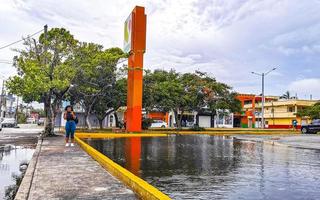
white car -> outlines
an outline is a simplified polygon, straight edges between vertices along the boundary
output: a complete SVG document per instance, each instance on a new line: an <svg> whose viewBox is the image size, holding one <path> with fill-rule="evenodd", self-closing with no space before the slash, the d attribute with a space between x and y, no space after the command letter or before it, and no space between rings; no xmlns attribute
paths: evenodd
<svg viewBox="0 0 320 200"><path fill-rule="evenodd" d="M15 118L4 118L2 122L1 123L1 127L15 127L17 123L16 122Z"/></svg>
<svg viewBox="0 0 320 200"><path fill-rule="evenodd" d="M35 122L35 118L27 118L26 122L29 124L34 124Z"/></svg>
<svg viewBox="0 0 320 200"><path fill-rule="evenodd" d="M153 128L166 128L168 126L167 123L161 120L155 120L152 122L150 127Z"/></svg>

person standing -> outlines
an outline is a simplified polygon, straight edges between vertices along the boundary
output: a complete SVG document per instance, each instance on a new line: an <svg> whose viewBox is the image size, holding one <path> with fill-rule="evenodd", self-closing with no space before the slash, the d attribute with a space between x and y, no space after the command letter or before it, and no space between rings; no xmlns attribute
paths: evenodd
<svg viewBox="0 0 320 200"><path fill-rule="evenodd" d="M74 146L74 135L76 128L76 116L71 105L67 105L69 106L66 106L64 114L64 118L66 121L65 128L66 132L65 139L66 143L65 146ZM71 142L69 145L69 136L71 138Z"/></svg>

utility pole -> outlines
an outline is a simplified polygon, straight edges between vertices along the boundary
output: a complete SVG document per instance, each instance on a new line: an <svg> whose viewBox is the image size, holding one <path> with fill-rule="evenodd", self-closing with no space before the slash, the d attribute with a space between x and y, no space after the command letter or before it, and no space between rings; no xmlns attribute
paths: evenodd
<svg viewBox="0 0 320 200"><path fill-rule="evenodd" d="M3 80L2 87L1 95L0 102L1 100L0 105L0 119L2 116L2 106L4 102L4 90L5 80Z"/></svg>
<svg viewBox="0 0 320 200"><path fill-rule="evenodd" d="M262 77L262 105L261 109L262 107L261 116L262 114L261 119L261 128L263 129L265 128L264 113L265 96L264 93L264 82L265 76L269 74L271 72L277 69L275 68L274 68L269 71L265 73L261 73L251 72L251 73Z"/></svg>
<svg viewBox="0 0 320 200"><path fill-rule="evenodd" d="M261 125L262 129L266 128L265 127L264 114L264 106L265 102L264 91L264 83L265 73L262 73L262 110Z"/></svg>
<svg viewBox="0 0 320 200"><path fill-rule="evenodd" d="M17 96L17 102L15 116L15 124L16 122L15 126L17 126L18 122L18 116L19 102L19 96Z"/></svg>

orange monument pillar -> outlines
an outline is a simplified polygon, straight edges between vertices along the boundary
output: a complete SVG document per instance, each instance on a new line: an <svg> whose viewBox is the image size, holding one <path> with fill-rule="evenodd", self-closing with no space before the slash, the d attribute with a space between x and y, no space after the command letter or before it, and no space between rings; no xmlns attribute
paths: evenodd
<svg viewBox="0 0 320 200"><path fill-rule="evenodd" d="M146 18L145 11L144 7L136 6L125 22L124 33L124 51L130 54L128 61L128 68L127 91L127 95L126 130L129 132L141 132L142 110L142 103L143 69L143 55L145 51L146 45Z"/></svg>

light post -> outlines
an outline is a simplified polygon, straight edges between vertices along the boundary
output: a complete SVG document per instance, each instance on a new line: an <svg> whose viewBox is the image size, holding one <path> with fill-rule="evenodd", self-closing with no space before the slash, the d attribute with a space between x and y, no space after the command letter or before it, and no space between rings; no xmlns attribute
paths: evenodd
<svg viewBox="0 0 320 200"><path fill-rule="evenodd" d="M277 69L275 68L272 69L267 72L263 73L250 72L253 73L251 74L257 75L262 77L262 105L261 103L262 107L260 108L262 108L261 115L262 115L261 122L261 126L263 130L265 128L264 113L264 106L265 102L264 91L264 80L265 76L269 74L271 72Z"/></svg>

